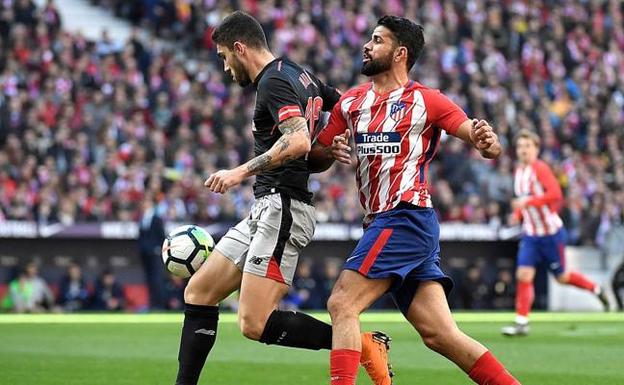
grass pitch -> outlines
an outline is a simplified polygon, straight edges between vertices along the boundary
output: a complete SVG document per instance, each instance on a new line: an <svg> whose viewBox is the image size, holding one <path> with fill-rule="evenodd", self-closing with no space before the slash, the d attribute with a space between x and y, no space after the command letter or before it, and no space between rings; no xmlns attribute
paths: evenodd
<svg viewBox="0 0 624 385"><path fill-rule="evenodd" d="M178 314L131 315L127 314L84 314L80 315L0 315L0 384L13 385L120 385L124 384L173 385L177 366L177 353L182 316ZM454 315L462 329L489 347L523 384L556 385L624 385L624 315L615 313L605 314L537 313L532 316L532 334L525 338L506 338L499 334L499 328L514 318L511 313L459 313ZM205 367L200 384L223 385L313 385L328 384L328 351L307 351L270 346L247 340L239 334L234 314L223 314L221 318L217 342ZM362 329L387 331L394 339L390 356L396 372L395 385L472 384L470 380L450 362L426 349L413 329L396 313L373 313L362 316ZM361 371L357 385L371 384ZM326 315L318 315L326 320Z"/></svg>

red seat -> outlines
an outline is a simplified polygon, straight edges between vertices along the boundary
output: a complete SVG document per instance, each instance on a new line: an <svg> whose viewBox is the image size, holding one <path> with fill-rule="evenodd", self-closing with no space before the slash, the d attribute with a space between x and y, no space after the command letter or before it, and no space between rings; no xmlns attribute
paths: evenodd
<svg viewBox="0 0 624 385"><path fill-rule="evenodd" d="M142 284L128 284L123 287L124 295L126 302L126 309L133 311L143 311L149 309L149 294L147 286Z"/></svg>
<svg viewBox="0 0 624 385"><path fill-rule="evenodd" d="M0 303L1 303L4 297L8 290L8 286L4 284L0 284Z"/></svg>

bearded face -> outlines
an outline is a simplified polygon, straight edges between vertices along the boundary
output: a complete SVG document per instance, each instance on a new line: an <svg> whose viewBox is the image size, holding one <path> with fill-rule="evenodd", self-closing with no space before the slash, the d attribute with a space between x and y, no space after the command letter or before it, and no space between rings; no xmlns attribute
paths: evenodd
<svg viewBox="0 0 624 385"><path fill-rule="evenodd" d="M224 46L217 45L217 53L219 57L223 60L225 73L241 86L244 87L250 84L251 80L249 74L242 64L233 51Z"/></svg>
<svg viewBox="0 0 624 385"><path fill-rule="evenodd" d="M392 66L394 54L397 47L397 43L391 31L383 26L377 26L373 32L370 39L363 47L363 64L361 70L361 74L368 76L374 76L390 70Z"/></svg>
<svg viewBox="0 0 624 385"><path fill-rule="evenodd" d="M390 70L392 63L393 54L389 53L376 58L373 58L370 51L365 50L364 55L364 59L363 64L361 69L361 73L366 76L373 76L384 72Z"/></svg>
<svg viewBox="0 0 624 385"><path fill-rule="evenodd" d="M228 73L232 78L235 81L242 87L244 87L252 83L249 75L240 61L234 56L231 56L230 69Z"/></svg>

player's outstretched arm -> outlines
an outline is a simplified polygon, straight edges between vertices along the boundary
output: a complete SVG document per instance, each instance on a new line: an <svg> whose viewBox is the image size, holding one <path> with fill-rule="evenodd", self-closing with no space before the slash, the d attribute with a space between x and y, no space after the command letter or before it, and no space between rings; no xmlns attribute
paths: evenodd
<svg viewBox="0 0 624 385"><path fill-rule="evenodd" d="M498 157L503 150L497 135L487 121L483 120L472 119L464 121L459 127L455 135L475 147L485 159L494 159Z"/></svg>

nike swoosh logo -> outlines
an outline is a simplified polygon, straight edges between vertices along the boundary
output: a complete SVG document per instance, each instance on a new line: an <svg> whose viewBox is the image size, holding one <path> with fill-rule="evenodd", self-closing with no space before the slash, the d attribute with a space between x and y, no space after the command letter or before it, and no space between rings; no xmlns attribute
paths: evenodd
<svg viewBox="0 0 624 385"><path fill-rule="evenodd" d="M203 328L195 331L195 334L202 334L212 336L216 335L215 330L208 330Z"/></svg>
<svg viewBox="0 0 624 385"><path fill-rule="evenodd" d="M358 257L357 255L355 256L350 257L344 262L348 262Z"/></svg>
<svg viewBox="0 0 624 385"><path fill-rule="evenodd" d="M59 223L56 224L46 225L44 225L40 226L39 230L41 237L45 238L50 237L58 233L64 229L64 225Z"/></svg>

